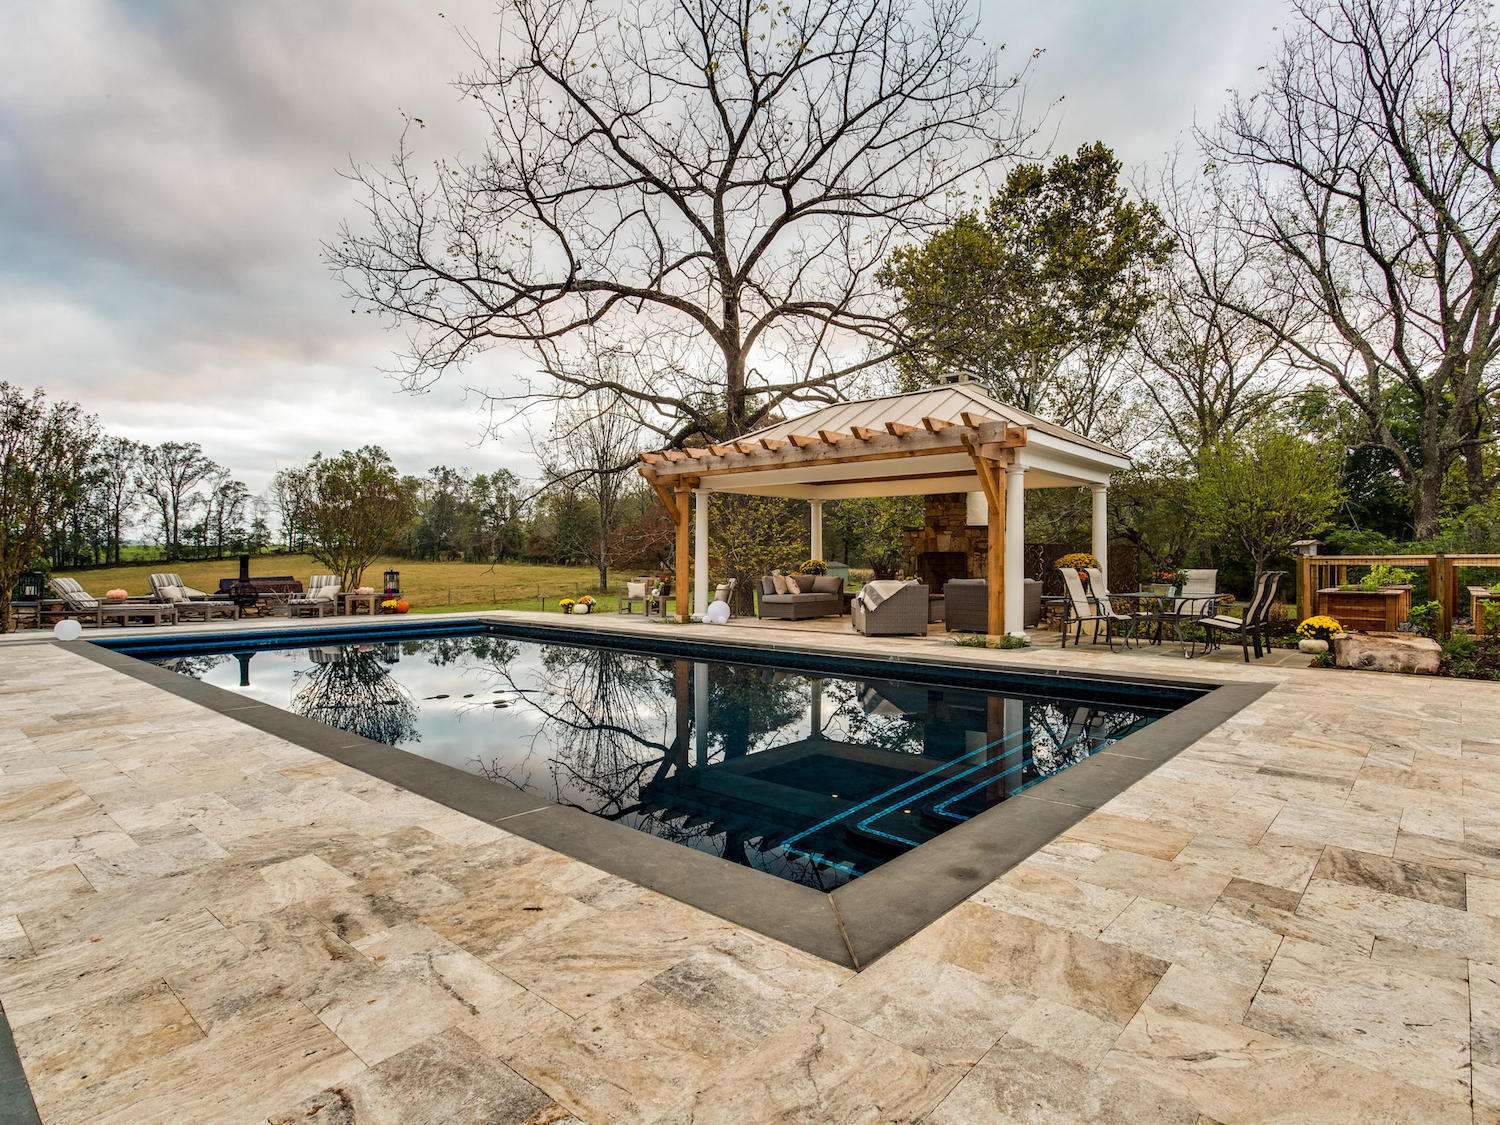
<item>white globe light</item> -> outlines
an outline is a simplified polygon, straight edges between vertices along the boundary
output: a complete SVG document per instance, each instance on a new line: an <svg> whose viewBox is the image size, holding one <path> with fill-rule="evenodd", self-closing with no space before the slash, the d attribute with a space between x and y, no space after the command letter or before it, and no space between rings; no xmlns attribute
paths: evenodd
<svg viewBox="0 0 1500 1125"><path fill-rule="evenodd" d="M77 620L69 618L59 622L54 626L53 633L56 640L63 641L74 641L80 638L83 631L81 623Z"/></svg>
<svg viewBox="0 0 1500 1125"><path fill-rule="evenodd" d="M709 605L703 617L705 623L720 625L726 624L730 617L730 607L725 601L717 600Z"/></svg>

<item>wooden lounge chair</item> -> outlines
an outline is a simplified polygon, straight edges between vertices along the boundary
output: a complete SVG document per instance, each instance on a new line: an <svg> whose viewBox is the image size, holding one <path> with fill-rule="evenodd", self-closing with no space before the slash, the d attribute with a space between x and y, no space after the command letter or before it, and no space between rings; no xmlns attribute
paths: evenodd
<svg viewBox="0 0 1500 1125"><path fill-rule="evenodd" d="M640 602L644 611L649 594L650 579L642 577L626 581L625 590L619 601L618 613L633 613L635 603Z"/></svg>
<svg viewBox="0 0 1500 1125"><path fill-rule="evenodd" d="M97 626L102 626L106 620L115 621L123 626L132 618L149 619L152 624L174 624L178 618L175 605L152 601L105 601L88 594L75 579L63 576L54 576L49 579L49 585L62 601L62 612L65 616L91 622Z"/></svg>
<svg viewBox="0 0 1500 1125"><path fill-rule="evenodd" d="M209 599L209 594L186 585L179 574L170 572L151 573L149 580L153 595L158 600L176 603L186 600L200 601Z"/></svg>
<svg viewBox="0 0 1500 1125"><path fill-rule="evenodd" d="M336 613L338 606L338 594L342 584L338 575L314 575L309 580L306 591L300 594L294 594L288 602L288 613L290 617L311 616L320 617Z"/></svg>
<svg viewBox="0 0 1500 1125"><path fill-rule="evenodd" d="M1196 622L1205 630L1205 654L1220 646L1225 639L1240 642L1246 663L1250 662L1250 652L1253 645L1256 658L1263 656L1263 644L1266 651L1270 650L1269 615L1285 571L1270 571L1261 575L1243 617L1236 618L1225 615L1205 616Z"/></svg>
<svg viewBox="0 0 1500 1125"><path fill-rule="evenodd" d="M154 599L159 602L176 606L178 611L178 620L197 618L206 622L217 616L238 620L241 615L240 607L233 601L209 598L207 594L183 584L180 575L173 573L152 573L150 579Z"/></svg>

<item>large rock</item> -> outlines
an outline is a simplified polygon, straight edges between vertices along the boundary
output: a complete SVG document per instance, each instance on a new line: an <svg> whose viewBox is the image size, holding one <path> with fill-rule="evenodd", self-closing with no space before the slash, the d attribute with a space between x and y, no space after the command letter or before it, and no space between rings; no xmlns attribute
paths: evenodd
<svg viewBox="0 0 1500 1125"><path fill-rule="evenodd" d="M1404 637L1382 636L1359 633L1347 633L1334 640L1334 658L1336 667L1369 671L1424 674L1438 674L1441 650L1436 642L1424 637Z"/></svg>

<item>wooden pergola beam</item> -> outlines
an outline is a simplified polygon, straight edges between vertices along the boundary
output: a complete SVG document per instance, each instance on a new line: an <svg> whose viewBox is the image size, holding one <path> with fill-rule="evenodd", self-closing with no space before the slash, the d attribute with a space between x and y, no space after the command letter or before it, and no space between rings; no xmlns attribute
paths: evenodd
<svg viewBox="0 0 1500 1125"><path fill-rule="evenodd" d="M879 431L861 426L852 426L850 431L853 437L860 441L870 441L880 436Z"/></svg>
<svg viewBox="0 0 1500 1125"><path fill-rule="evenodd" d="M768 437L764 437L760 439L760 444L766 451L776 451L780 450L785 446L786 442L781 440Z"/></svg>
<svg viewBox="0 0 1500 1125"><path fill-rule="evenodd" d="M818 435L822 442L827 445L836 446L842 442L848 440L850 435L842 432L825 429L819 429Z"/></svg>
<svg viewBox="0 0 1500 1125"><path fill-rule="evenodd" d="M936 418L932 416L924 416L921 421L923 426L928 432L936 434L950 428L955 424L950 421Z"/></svg>
<svg viewBox="0 0 1500 1125"><path fill-rule="evenodd" d="M1004 610L1005 598L1004 551L1005 547L1006 519L1005 493L1000 460L982 453L982 448L970 434L964 434L962 440L979 476L988 506L986 570L987 594L987 631L990 636L1003 636L1005 632Z"/></svg>
<svg viewBox="0 0 1500 1125"><path fill-rule="evenodd" d="M893 436L898 437L917 432L918 427L903 423L894 421L889 421L884 424L887 432Z"/></svg>
<svg viewBox="0 0 1500 1125"><path fill-rule="evenodd" d="M787 439L791 444L799 449L806 448L818 443L819 439L813 436L795 433L787 434Z"/></svg>

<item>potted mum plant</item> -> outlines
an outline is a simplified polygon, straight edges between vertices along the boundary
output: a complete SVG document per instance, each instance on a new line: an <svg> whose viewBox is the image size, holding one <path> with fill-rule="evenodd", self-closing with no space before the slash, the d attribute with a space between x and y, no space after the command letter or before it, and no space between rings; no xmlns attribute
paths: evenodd
<svg viewBox="0 0 1500 1125"><path fill-rule="evenodd" d="M1076 570L1081 580L1087 580L1087 568L1098 568L1100 563L1096 556L1087 552L1072 552L1060 556L1056 561L1055 565L1060 568L1071 568Z"/></svg>
<svg viewBox="0 0 1500 1125"><path fill-rule="evenodd" d="M575 614L587 614L591 612L595 604L595 599L590 595L585 594L578 598L572 607L571 612Z"/></svg>
<svg viewBox="0 0 1500 1125"><path fill-rule="evenodd" d="M1326 653L1332 640L1343 632L1343 628L1337 620L1325 615L1316 615L1306 619L1298 625L1296 632L1299 638L1298 647L1301 652L1316 655Z"/></svg>

